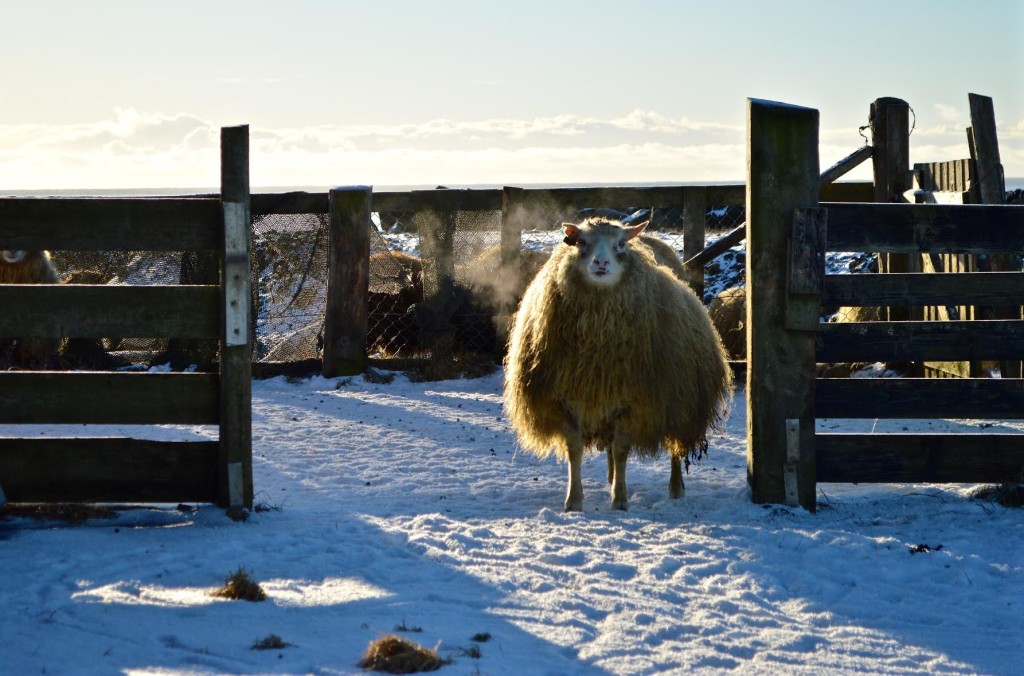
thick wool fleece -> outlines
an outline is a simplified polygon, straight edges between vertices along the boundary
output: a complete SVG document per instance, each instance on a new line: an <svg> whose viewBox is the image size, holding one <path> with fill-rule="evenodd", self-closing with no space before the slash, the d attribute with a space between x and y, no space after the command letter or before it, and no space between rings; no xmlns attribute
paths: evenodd
<svg viewBox="0 0 1024 676"><path fill-rule="evenodd" d="M505 409L523 447L541 456L554 452L564 458L567 452L566 434L578 426L588 447L609 445L617 425L639 455L655 455L661 446L678 458L697 457L706 450L706 431L720 420L731 394L731 376L721 344L699 299L666 268L657 264L649 247L630 244L621 281L610 289L589 284L575 265L579 255L575 246L559 246L527 290L512 326L506 360Z"/></svg>
<svg viewBox="0 0 1024 676"><path fill-rule="evenodd" d="M55 284L60 283L60 278L47 251L30 251L24 260L14 264L9 264L0 259L0 284Z"/></svg>

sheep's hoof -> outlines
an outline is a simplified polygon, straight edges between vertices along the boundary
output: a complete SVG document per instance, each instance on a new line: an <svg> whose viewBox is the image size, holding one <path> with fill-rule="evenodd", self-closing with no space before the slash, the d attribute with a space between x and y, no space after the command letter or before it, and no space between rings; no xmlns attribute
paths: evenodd
<svg viewBox="0 0 1024 676"><path fill-rule="evenodd" d="M623 498L624 499L614 499L612 502L612 509L615 509L624 511L628 511L628 503L627 499Z"/></svg>
<svg viewBox="0 0 1024 676"><path fill-rule="evenodd" d="M564 506L564 512L579 512L583 511L582 498L578 499L567 499Z"/></svg>
<svg viewBox="0 0 1024 676"><path fill-rule="evenodd" d="M679 486L673 485L669 485L669 497L672 499L677 499L682 498L685 494L685 486L680 484Z"/></svg>

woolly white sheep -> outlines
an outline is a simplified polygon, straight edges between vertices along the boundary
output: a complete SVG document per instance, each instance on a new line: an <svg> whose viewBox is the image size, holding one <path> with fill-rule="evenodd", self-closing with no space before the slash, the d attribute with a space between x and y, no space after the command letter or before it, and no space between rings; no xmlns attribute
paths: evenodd
<svg viewBox="0 0 1024 676"><path fill-rule="evenodd" d="M554 452L569 463L569 476L565 511L582 510L581 462L584 448L610 448L609 467L613 508L627 509L626 462L631 449L641 456L655 456L663 447L674 460L669 490L671 498L683 495L683 479L679 463L702 457L707 451L707 430L721 419L731 394L732 378L721 343L700 300L667 267L659 264L652 244L636 239L648 223L626 228L619 222L595 217L578 224L563 224L566 246L559 246L526 291L512 325L505 365L505 409L522 447L542 457Z"/></svg>

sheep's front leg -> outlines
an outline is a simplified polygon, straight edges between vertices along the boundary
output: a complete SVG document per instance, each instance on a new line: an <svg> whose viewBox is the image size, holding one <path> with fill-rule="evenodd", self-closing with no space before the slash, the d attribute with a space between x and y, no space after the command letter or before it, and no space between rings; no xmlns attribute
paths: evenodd
<svg viewBox="0 0 1024 676"><path fill-rule="evenodd" d="M681 498L685 491L680 458L676 456L671 456L671 466L669 488L669 494L670 498L675 499Z"/></svg>
<svg viewBox="0 0 1024 676"><path fill-rule="evenodd" d="M576 511L582 511L583 501L582 472L583 442L579 431L574 429L567 435L568 445L568 490L564 508L565 512Z"/></svg>
<svg viewBox="0 0 1024 676"><path fill-rule="evenodd" d="M609 462L614 461L614 477L612 483L612 509L628 510L628 493L626 479L626 466L631 444L624 436L617 432L612 447L609 452Z"/></svg>

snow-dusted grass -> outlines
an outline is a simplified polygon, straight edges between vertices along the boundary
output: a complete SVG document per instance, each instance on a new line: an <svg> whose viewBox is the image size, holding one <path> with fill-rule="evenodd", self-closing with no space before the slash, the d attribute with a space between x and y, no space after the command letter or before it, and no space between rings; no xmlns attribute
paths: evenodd
<svg viewBox="0 0 1024 676"><path fill-rule="evenodd" d="M687 495L677 502L667 499L668 459L630 463L630 512L610 510L603 455L585 461L585 512L562 514L565 466L517 451L501 409L501 372L481 379L412 384L402 375L389 384L370 384L362 378L254 382L254 470L259 510L245 523L233 523L218 508L141 510L79 526L0 521L0 672L7 674L254 674L351 674L370 641L394 632L454 660L439 673L563 674L720 672L759 673L1019 673L1024 641L1024 512L970 500L971 485L822 485L820 512L751 504L745 478L745 393L738 392L726 431L711 438L710 456L687 475ZM228 602L213 595L228 574L243 566L268 595L263 603ZM868 429L982 430L980 425L958 421L923 423L863 421ZM252 649L270 635L287 645L277 649ZM187 428L188 438L215 435L209 428ZM821 422L830 431L847 423Z"/></svg>

